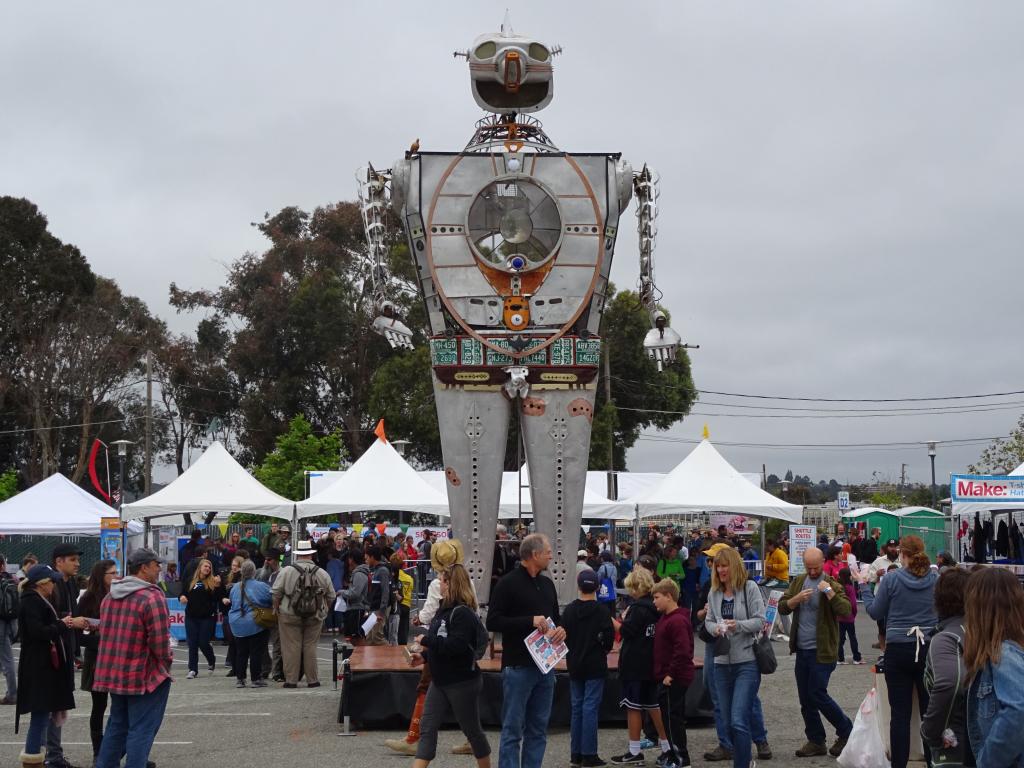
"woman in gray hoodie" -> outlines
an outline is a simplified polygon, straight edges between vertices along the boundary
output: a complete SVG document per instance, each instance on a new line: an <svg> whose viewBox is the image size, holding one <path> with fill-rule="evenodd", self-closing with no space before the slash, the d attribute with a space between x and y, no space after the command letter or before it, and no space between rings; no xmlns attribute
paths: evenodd
<svg viewBox="0 0 1024 768"><path fill-rule="evenodd" d="M927 712L929 699L924 682L924 671L928 650L928 639L937 623L934 601L934 589L938 576L932 569L922 541L918 536L904 536L899 543L903 568L884 574L874 594L862 583L861 597L870 616L876 620L885 622L884 672L891 712L890 722L891 768L906 768L910 750L910 720L914 692L918 696L920 711Z"/></svg>

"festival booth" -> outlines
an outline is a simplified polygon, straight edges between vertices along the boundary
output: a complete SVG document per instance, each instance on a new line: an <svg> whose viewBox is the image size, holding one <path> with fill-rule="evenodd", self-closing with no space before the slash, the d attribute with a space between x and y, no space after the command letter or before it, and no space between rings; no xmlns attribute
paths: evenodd
<svg viewBox="0 0 1024 768"><path fill-rule="evenodd" d="M223 516L238 513L262 515L292 521L295 503L265 487L232 457L220 442L213 442L186 471L161 490L145 498L122 507L121 516L122 521L144 520L149 521L174 515L216 513ZM184 607L175 596L168 599L172 636L179 640L185 640ZM217 637L221 637L221 628L219 622L216 631ZM182 539L174 551L180 551Z"/></svg>
<svg viewBox="0 0 1024 768"><path fill-rule="evenodd" d="M0 535L38 535L99 536L102 518L117 517L117 510L98 499L62 475L54 474L0 504ZM129 534L141 534L144 526L133 522L129 528Z"/></svg>
<svg viewBox="0 0 1024 768"><path fill-rule="evenodd" d="M954 525L952 548L958 560L1000 564L1013 566L1018 575L1024 577L1024 537L1021 530L1024 525L1024 463L1009 475L951 475L952 516Z"/></svg>
<svg viewBox="0 0 1024 768"><path fill-rule="evenodd" d="M896 512L877 507L862 507L843 514L842 518L848 527L858 528L863 538L869 537L871 530L878 527L881 531L880 546L890 539L900 539L900 520Z"/></svg>

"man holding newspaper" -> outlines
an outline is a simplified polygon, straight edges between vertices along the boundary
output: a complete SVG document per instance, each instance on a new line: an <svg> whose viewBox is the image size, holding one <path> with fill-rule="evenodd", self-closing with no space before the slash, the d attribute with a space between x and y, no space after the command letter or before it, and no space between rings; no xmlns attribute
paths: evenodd
<svg viewBox="0 0 1024 768"><path fill-rule="evenodd" d="M503 687L502 728L498 762L499 768L540 768L543 762L547 739L546 735L555 687L555 671L546 664L547 671L542 671L527 646L527 639L535 630L543 634L563 655L565 632L560 626L558 599L554 583L541 573L547 568L552 557L551 543L542 534L532 534L523 539L519 551L521 564L500 580L491 592L486 629L502 634L502 665Z"/></svg>

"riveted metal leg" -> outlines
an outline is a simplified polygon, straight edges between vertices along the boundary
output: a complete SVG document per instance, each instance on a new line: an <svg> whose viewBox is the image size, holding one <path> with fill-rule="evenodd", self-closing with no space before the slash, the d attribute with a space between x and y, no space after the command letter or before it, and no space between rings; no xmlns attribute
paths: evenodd
<svg viewBox="0 0 1024 768"><path fill-rule="evenodd" d="M532 505L537 531L549 537L554 554L548 573L555 583L561 605L570 602L576 597L575 565L581 521L595 393L594 389L543 390L535 387L531 389L531 401L517 403L517 407L523 407L522 427L530 478Z"/></svg>
<svg viewBox="0 0 1024 768"><path fill-rule="evenodd" d="M511 412L510 403L499 387L482 391L465 390L443 384L435 378L434 385L449 501L451 509L453 537L461 541L465 549L465 566L475 585L479 601L486 604L489 594L505 450Z"/></svg>

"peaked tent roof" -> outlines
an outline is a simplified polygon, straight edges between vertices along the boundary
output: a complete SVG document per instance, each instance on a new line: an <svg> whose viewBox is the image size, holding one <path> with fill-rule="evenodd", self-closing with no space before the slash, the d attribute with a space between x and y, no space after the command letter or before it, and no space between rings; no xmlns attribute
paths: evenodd
<svg viewBox="0 0 1024 768"><path fill-rule="evenodd" d="M180 514L210 512L255 514L291 520L294 503L267 488L235 460L219 441L214 441L186 471L161 490L143 499L122 507L122 520L142 519Z"/></svg>
<svg viewBox="0 0 1024 768"><path fill-rule="evenodd" d="M803 507L782 501L756 486L730 465L708 440L704 440L657 485L633 497L629 501L638 505L640 517L669 513L707 512L725 512L780 519L799 524L802 520Z"/></svg>
<svg viewBox="0 0 1024 768"><path fill-rule="evenodd" d="M320 492L297 504L298 519L333 513L375 510L400 511L446 515L450 515L447 495L431 486L400 456L390 444L378 439L339 479Z"/></svg>
<svg viewBox="0 0 1024 768"><path fill-rule="evenodd" d="M55 474L0 504L0 535L99 535L101 517L117 517L117 510L101 501L62 475Z"/></svg>

